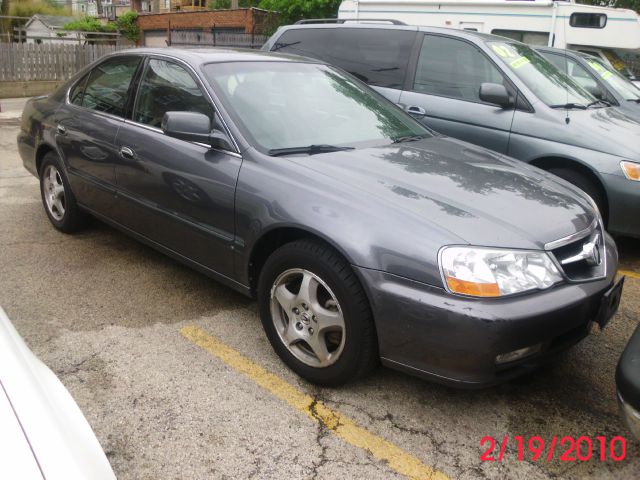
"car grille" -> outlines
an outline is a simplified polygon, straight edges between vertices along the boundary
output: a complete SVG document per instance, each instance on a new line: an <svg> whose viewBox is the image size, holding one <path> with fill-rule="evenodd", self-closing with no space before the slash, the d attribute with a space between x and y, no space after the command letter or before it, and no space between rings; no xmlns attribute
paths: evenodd
<svg viewBox="0 0 640 480"><path fill-rule="evenodd" d="M585 281L603 277L606 273L606 256L604 234L602 227L597 221L594 221L589 228L580 234L565 241L561 240L554 242L548 246L558 265L569 280L576 281Z"/></svg>

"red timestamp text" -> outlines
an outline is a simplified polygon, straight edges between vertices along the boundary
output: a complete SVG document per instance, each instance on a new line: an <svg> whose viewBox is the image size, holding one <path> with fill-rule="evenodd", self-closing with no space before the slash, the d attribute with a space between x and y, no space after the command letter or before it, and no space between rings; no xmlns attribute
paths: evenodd
<svg viewBox="0 0 640 480"><path fill-rule="evenodd" d="M587 436L574 437L570 436L555 436L547 440L539 436L524 437L507 435L498 440L491 436L484 436L479 443L484 452L480 456L480 461L495 462L502 462L506 456L516 457L518 461L532 460L549 462L555 459L564 462L586 462L591 460L604 461L610 460L617 461L625 460L627 453L627 443L625 437L617 436L609 438L602 436L591 437Z"/></svg>

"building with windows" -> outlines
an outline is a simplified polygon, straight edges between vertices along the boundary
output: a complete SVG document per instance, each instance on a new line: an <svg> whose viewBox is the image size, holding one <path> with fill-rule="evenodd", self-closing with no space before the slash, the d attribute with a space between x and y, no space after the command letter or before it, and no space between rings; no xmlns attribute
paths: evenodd
<svg viewBox="0 0 640 480"><path fill-rule="evenodd" d="M212 32L232 34L259 35L268 30L275 22L278 13L256 8L239 8L241 9L194 11L173 11L165 13L139 15L137 21L140 31L140 43L145 46L163 47L176 42L172 42L172 33L182 37L193 37L197 45L214 45L213 40L210 44L206 39L211 37Z"/></svg>
<svg viewBox="0 0 640 480"><path fill-rule="evenodd" d="M64 32L63 26L77 19L75 17L43 15L37 14L28 20L23 29L24 38L27 43L64 43L64 40L58 35Z"/></svg>

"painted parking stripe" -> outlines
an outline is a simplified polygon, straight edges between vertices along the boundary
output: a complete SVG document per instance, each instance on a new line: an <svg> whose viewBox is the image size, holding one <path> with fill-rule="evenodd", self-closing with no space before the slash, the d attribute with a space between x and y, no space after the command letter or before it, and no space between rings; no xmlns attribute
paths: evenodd
<svg viewBox="0 0 640 480"><path fill-rule="evenodd" d="M618 273L622 275L636 279L640 279L640 274L632 271L624 270L618 270Z"/></svg>
<svg viewBox="0 0 640 480"><path fill-rule="evenodd" d="M423 463L416 457L406 452L397 446L359 426L353 421L339 412L328 407L274 374L267 371L235 350L196 326L191 325L181 329L181 334L190 341L216 357L229 366L240 372L273 395L287 403L313 420L322 424L345 442L365 450L377 459L385 462L393 470L411 479L446 480L449 476Z"/></svg>

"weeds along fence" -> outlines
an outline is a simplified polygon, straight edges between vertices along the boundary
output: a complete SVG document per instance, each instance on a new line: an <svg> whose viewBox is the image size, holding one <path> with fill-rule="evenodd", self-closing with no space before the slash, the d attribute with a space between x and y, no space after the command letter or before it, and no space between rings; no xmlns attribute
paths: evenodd
<svg viewBox="0 0 640 480"><path fill-rule="evenodd" d="M87 45L46 43L0 43L0 81L58 81L68 79L77 71L106 54L113 52L122 47L106 44L91 44Z"/></svg>

